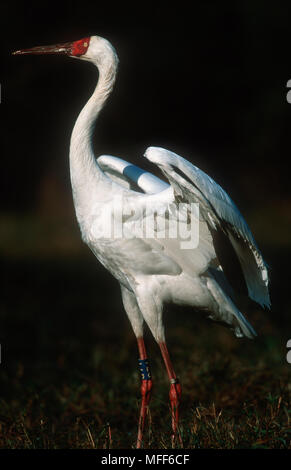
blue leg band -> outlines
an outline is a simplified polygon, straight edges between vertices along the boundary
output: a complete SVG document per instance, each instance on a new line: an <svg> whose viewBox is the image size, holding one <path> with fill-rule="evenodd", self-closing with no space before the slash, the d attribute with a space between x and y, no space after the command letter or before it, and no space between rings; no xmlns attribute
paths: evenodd
<svg viewBox="0 0 291 470"><path fill-rule="evenodd" d="M143 380L151 380L151 373L148 361L148 359L138 359L139 367L141 374L142 381Z"/></svg>

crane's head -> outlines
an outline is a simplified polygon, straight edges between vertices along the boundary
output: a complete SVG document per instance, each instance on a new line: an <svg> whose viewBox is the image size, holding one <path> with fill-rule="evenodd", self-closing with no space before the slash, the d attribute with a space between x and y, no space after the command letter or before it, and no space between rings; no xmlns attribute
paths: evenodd
<svg viewBox="0 0 291 470"><path fill-rule="evenodd" d="M58 44L47 46L39 46L31 48L18 50L11 53L14 55L18 55L31 54L35 55L46 54L59 54L81 59L98 64L110 55L114 55L117 61L117 57L115 51L111 44L104 38L97 36L92 36L90 37L86 37L80 40Z"/></svg>

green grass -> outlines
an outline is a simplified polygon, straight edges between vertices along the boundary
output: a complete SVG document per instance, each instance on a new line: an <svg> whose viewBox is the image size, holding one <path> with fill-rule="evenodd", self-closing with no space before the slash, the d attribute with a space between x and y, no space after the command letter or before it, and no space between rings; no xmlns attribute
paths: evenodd
<svg viewBox="0 0 291 470"><path fill-rule="evenodd" d="M56 250L53 257L47 235L45 250L41 245L34 246L33 237L27 237L28 251L20 256L19 247L13 253L13 243L8 251L10 256L2 259L2 268L5 275L0 303L0 340L2 347L2 361L0 368L0 448L50 449L63 448L132 448L135 444L140 396L136 341L122 307L118 284L98 263L86 248L81 248L72 241L68 253ZM291 366L286 363L286 341L291 337L288 294L284 297L278 289L279 281L276 272L284 273L284 259L274 256L272 266L274 278L273 312L265 312L258 308L252 308L249 317L259 336L255 341L236 339L229 330L204 319L202 314L184 309L170 308L165 311L167 341L176 372L182 384L182 398L180 431L184 448L291 448ZM154 387L144 439L144 448L171 448L171 434L168 396L169 386L158 347L147 331L145 336L154 382ZM287 278L282 275L283 290L288 293Z"/></svg>

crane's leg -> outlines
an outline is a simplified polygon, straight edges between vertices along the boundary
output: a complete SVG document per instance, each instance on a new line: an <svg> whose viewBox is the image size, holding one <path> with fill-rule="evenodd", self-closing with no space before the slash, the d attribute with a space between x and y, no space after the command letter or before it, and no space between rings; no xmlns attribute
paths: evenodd
<svg viewBox="0 0 291 470"><path fill-rule="evenodd" d="M182 442L181 436L178 431L179 407L181 396L181 386L173 368L169 355L165 340L165 335L162 317L163 306L162 297L155 283L151 284L149 280L146 291L143 286L137 286L136 291L136 300L137 298L139 308L156 341L159 345L166 368L170 383L170 389L169 396L171 405L172 425L172 432L173 430L172 440L173 446L178 435L181 446Z"/></svg>
<svg viewBox="0 0 291 470"><path fill-rule="evenodd" d="M142 399L139 418L138 431L137 441L136 448L140 448L142 444L143 436L145 421L147 415L149 402L151 397L152 383L151 373L150 371L143 337L139 337L137 340L139 352L139 363L141 374L142 381L141 384L141 393Z"/></svg>
<svg viewBox="0 0 291 470"><path fill-rule="evenodd" d="M159 345L161 352L166 368L170 383L170 389L169 396L171 405L172 425L172 429L173 433L172 438L172 443L174 444L178 433L179 442L182 444L182 440L178 430L179 418L179 406L181 398L181 386L173 368L165 341L160 341Z"/></svg>
<svg viewBox="0 0 291 470"><path fill-rule="evenodd" d="M141 399L142 397L140 412L136 448L141 448L143 440L143 434L145 422L148 410L148 407L151 395L152 385L152 380L147 357L143 336L143 326L144 320L134 294L123 286L121 287L122 298L124 307L132 326L137 339L139 354L139 367L141 374Z"/></svg>

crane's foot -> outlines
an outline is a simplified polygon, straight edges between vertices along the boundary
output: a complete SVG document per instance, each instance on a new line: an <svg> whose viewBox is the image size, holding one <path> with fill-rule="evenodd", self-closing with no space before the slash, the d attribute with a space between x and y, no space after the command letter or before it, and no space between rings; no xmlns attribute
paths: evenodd
<svg viewBox="0 0 291 470"><path fill-rule="evenodd" d="M152 384L152 380L150 379L148 380L142 380L141 389L142 401L140 411L137 440L136 447L138 449L142 447L143 439L143 435L145 422L148 411L148 407L151 396Z"/></svg>
<svg viewBox="0 0 291 470"><path fill-rule="evenodd" d="M174 447L178 438L180 445L183 445L181 436L179 430L179 405L180 403L182 390L178 378L173 378L169 381L171 382L169 396L171 405L172 425L172 447Z"/></svg>

